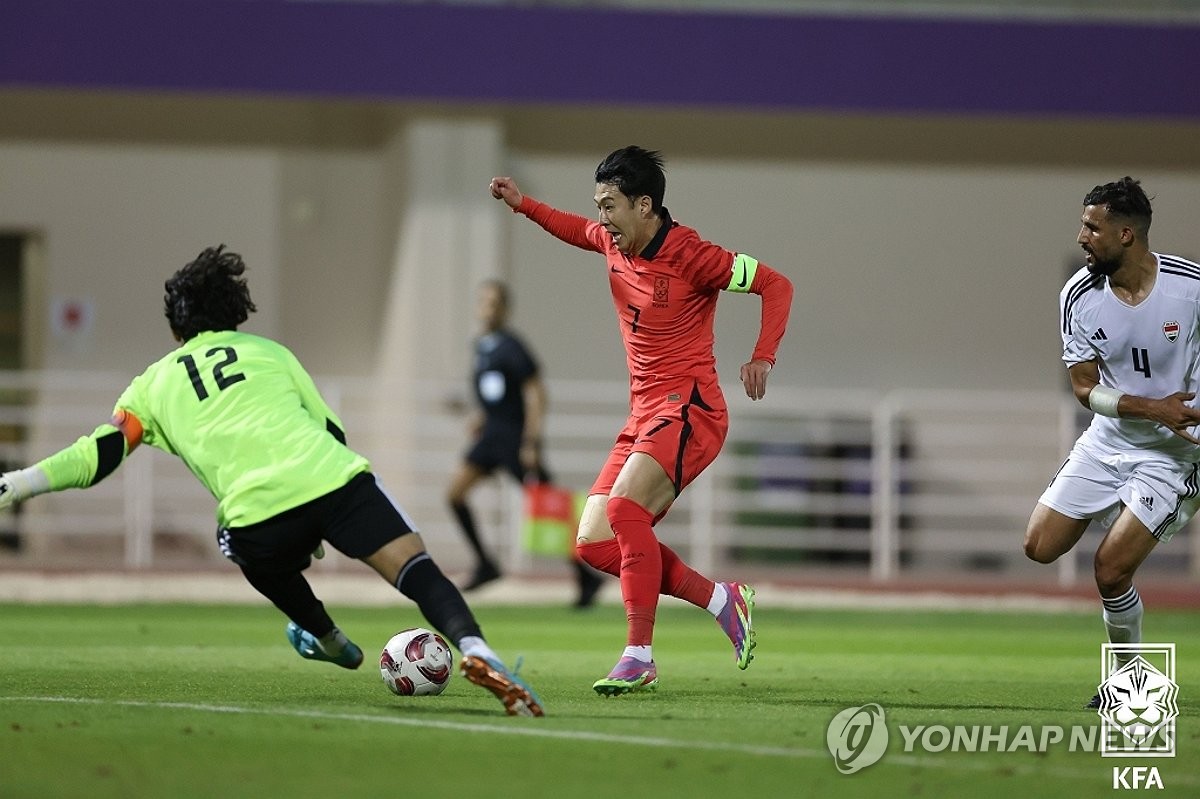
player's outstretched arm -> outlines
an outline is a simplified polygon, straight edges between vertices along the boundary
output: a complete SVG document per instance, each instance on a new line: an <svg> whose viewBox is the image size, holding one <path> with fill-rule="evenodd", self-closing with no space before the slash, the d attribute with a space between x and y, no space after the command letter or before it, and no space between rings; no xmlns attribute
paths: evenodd
<svg viewBox="0 0 1200 799"><path fill-rule="evenodd" d="M492 179L489 186L492 197L504 201L509 208L525 215L552 235L571 245L594 252L603 252L612 238L601 226L579 215L555 209L523 194L511 177L498 176Z"/></svg>
<svg viewBox="0 0 1200 799"><path fill-rule="evenodd" d="M29 467L0 475L0 509L43 493L77 487L84 488L96 484L114 471L142 440L143 428L136 416L124 410L118 410L109 422L101 425L90 435L81 437L71 445Z"/></svg>
<svg viewBox="0 0 1200 799"><path fill-rule="evenodd" d="M523 195L513 178L497 176L492 179L489 186L492 197L503 201L511 208L515 209L519 207L523 199Z"/></svg>
<svg viewBox="0 0 1200 799"><path fill-rule="evenodd" d="M45 472L35 465L27 468L5 473L0 476L0 509L6 508L13 504L50 490L49 480Z"/></svg>

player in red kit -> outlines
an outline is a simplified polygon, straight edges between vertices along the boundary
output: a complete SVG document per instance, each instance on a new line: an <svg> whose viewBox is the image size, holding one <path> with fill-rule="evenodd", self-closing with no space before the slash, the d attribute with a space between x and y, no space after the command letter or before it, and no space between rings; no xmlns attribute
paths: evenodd
<svg viewBox="0 0 1200 799"><path fill-rule="evenodd" d="M665 515L676 496L716 458L728 431L728 414L716 371L713 325L719 291L760 294L762 302L761 329L751 357L740 369L740 379L750 400L761 400L788 320L793 289L788 278L746 254L734 252L701 239L695 230L675 222L663 205L665 178L661 154L630 145L608 155L594 173L598 222L555 209L523 194L511 177L495 177L490 184L491 194L568 244L604 254L630 376L630 414L591 489L579 523L577 553L595 569L619 576L628 622L627 646L612 672L592 686L601 695L616 695L658 687L657 669L652 654L652 636L659 593L678 597L710 612L733 644L736 664L744 670L752 658L754 589L738 582L715 582L695 571L656 538L652 526Z"/></svg>

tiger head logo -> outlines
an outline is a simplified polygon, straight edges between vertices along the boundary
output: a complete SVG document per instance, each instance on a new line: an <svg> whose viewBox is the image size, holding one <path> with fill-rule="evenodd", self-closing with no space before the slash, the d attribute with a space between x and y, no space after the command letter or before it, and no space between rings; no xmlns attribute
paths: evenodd
<svg viewBox="0 0 1200 799"><path fill-rule="evenodd" d="M1108 725L1118 730L1136 746L1151 740L1159 730L1170 723L1178 714L1177 698L1178 688L1176 684L1142 657L1138 655L1112 673L1099 687L1101 702L1099 713Z"/></svg>

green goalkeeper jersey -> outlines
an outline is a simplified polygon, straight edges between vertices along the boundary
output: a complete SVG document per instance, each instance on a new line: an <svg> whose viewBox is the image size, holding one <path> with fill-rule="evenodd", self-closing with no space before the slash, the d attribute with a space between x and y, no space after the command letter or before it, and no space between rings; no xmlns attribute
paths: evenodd
<svg viewBox="0 0 1200 799"><path fill-rule="evenodd" d="M222 526L239 527L257 523L342 487L355 475L370 469L368 460L346 447L340 421L321 397L311 378L288 348L270 339L236 331L210 331L197 335L155 363L133 380L117 401L114 412L130 412L142 423L144 443L180 457L218 501L217 519ZM113 426L103 424L95 433L40 463L54 489L92 485L116 466L105 467L102 439L112 438ZM126 450L121 442L117 458L123 458Z"/></svg>

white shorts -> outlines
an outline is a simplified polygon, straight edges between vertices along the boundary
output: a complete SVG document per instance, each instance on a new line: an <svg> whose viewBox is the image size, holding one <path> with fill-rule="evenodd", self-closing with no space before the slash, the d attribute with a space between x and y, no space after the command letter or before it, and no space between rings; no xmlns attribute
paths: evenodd
<svg viewBox="0 0 1200 799"><path fill-rule="evenodd" d="M1185 526L1200 504L1200 475L1197 470L1198 464L1173 460L1162 454L1145 450L1116 452L1098 447L1085 435L1078 440L1066 460L1039 500L1043 504L1071 518L1096 520L1110 528L1123 508L1127 507L1160 543L1168 541L1176 531Z"/></svg>

